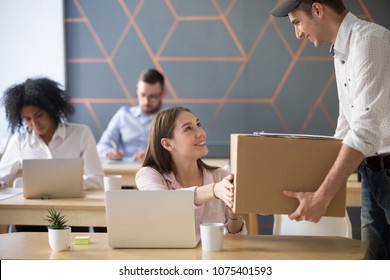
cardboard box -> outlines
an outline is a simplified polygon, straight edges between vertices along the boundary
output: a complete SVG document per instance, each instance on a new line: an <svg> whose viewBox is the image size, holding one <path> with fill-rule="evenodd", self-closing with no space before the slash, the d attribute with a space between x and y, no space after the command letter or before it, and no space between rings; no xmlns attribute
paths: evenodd
<svg viewBox="0 0 390 280"><path fill-rule="evenodd" d="M298 207L299 203L298 199L286 197L282 192L283 190L302 191L314 191L318 189L334 162L342 145L341 140L328 137L311 137L299 135L275 135L231 134L231 170L234 175L235 193L234 212L241 213L276 214L290 214ZM327 209L326 216L344 217L346 204L346 184L337 193Z"/></svg>

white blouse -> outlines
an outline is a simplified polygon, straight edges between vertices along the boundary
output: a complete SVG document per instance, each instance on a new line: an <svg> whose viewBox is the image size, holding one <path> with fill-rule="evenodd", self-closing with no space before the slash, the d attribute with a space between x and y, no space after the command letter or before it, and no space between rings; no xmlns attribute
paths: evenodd
<svg viewBox="0 0 390 280"><path fill-rule="evenodd" d="M38 135L33 132L30 133L25 130L15 133L12 135L0 162L0 181L7 183L11 180L21 168L23 159L52 158L83 158L84 162L84 189L103 189L103 171L97 151L96 147L96 143L90 128L84 125L71 123L65 124L61 123L56 130L48 146L44 142Z"/></svg>

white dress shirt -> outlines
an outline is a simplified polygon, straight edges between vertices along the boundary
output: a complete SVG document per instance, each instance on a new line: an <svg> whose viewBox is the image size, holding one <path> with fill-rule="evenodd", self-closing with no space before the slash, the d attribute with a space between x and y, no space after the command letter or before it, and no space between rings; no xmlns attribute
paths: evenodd
<svg viewBox="0 0 390 280"><path fill-rule="evenodd" d="M344 19L339 29L333 49L339 99L339 115L335 137L343 138L343 144L361 152L367 157L379 154L390 154L390 31L376 24L361 20L349 12Z"/></svg>
<svg viewBox="0 0 390 280"><path fill-rule="evenodd" d="M96 143L90 128L84 125L67 123L68 124L59 124L48 147L44 142L35 132L29 133L25 130L13 134L10 139L0 163L0 179L8 183L16 174L21 169L23 159L54 158L83 158L84 162L84 189L99 189L103 188L103 171L96 148Z"/></svg>

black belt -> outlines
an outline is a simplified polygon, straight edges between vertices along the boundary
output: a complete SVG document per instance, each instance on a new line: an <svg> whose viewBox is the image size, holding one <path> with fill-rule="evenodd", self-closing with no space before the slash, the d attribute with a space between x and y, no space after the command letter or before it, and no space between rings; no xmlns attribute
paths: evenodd
<svg viewBox="0 0 390 280"><path fill-rule="evenodd" d="M378 171L379 170L386 169L390 169L390 155L377 155L379 156L374 156L365 158L363 161L363 163L367 168Z"/></svg>

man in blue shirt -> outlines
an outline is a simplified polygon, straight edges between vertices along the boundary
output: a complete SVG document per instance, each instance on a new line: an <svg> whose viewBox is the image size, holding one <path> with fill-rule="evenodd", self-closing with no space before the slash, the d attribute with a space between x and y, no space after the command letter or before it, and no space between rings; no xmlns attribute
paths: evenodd
<svg viewBox="0 0 390 280"><path fill-rule="evenodd" d="M134 106L122 106L115 114L110 121L107 128L103 133L97 145L98 152L101 157L113 160L120 160L125 157L130 158L135 161L142 161L145 155L150 126L152 120L154 116L162 107L162 100L166 94L164 77L160 72L155 69L149 69L142 72L137 84L137 89L138 105Z"/></svg>

